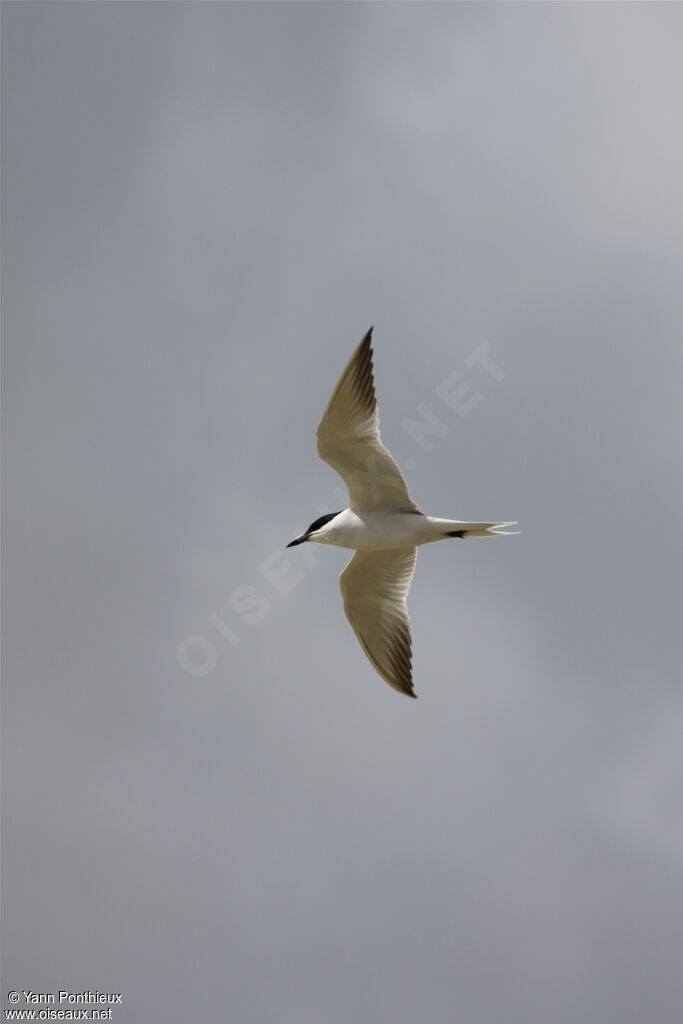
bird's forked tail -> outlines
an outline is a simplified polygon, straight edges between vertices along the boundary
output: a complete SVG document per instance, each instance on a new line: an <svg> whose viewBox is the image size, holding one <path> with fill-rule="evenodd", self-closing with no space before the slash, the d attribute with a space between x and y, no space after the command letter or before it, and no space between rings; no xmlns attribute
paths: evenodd
<svg viewBox="0 0 683 1024"><path fill-rule="evenodd" d="M518 531L503 530L500 528L518 524L514 522L486 523L477 523L453 521L448 524L450 528L447 530L446 535L451 537L466 538L509 535L518 533Z"/></svg>

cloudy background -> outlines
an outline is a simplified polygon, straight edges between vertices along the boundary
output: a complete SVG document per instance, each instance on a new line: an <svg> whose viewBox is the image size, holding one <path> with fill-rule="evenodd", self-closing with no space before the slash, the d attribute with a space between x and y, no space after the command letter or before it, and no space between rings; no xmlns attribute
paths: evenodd
<svg viewBox="0 0 683 1024"><path fill-rule="evenodd" d="M4 4L4 989L121 991L118 1023L209 1021L332 1024L459 1020L465 1024L679 1024L683 1002L683 694L681 690L681 274L682 270L681 5ZM423 548L411 595L417 703L394 693L370 668L343 616L337 580L348 553L328 548L282 550L324 507L339 509L337 477L315 456L314 429L338 373L371 323L384 435L423 508L462 519L519 519L520 537ZM458 380L471 410L449 408L437 389ZM404 421L440 423L421 445Z"/></svg>

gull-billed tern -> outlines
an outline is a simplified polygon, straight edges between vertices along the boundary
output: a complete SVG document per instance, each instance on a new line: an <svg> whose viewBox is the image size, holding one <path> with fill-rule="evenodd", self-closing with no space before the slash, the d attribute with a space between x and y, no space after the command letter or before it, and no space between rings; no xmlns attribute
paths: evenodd
<svg viewBox="0 0 683 1024"><path fill-rule="evenodd" d="M425 516L412 499L400 470L380 439L378 411L374 385L370 328L359 344L339 378L317 430L318 455L341 475L349 491L349 508L319 517L287 548L309 541L356 550L339 579L346 614L366 655L380 676L398 691L414 698L411 662L411 640L406 600L415 567L417 546L442 539L506 535L498 530L515 522L473 523Z"/></svg>

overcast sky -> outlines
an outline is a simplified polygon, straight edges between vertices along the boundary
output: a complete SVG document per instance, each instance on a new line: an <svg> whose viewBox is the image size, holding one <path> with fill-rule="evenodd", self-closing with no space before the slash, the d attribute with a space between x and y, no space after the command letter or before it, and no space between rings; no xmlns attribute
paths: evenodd
<svg viewBox="0 0 683 1024"><path fill-rule="evenodd" d="M120 991L119 1024L210 1022L546 1024L680 1024L683 995L683 694L681 688L682 255L681 4L3 4L4 509L4 989ZM370 667L344 617L337 579L349 553L310 545L283 550L321 511L343 507L339 478L315 454L315 427L340 370L371 323L383 434L424 510L453 519L520 520L520 536L421 548L410 600L417 702L393 692ZM442 399L462 383L467 408Z"/></svg>

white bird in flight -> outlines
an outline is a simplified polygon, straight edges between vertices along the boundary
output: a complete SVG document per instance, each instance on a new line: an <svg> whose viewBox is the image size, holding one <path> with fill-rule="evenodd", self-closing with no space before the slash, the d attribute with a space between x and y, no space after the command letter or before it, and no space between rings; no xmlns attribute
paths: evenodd
<svg viewBox="0 0 683 1024"><path fill-rule="evenodd" d="M318 455L341 475L349 491L349 508L319 517L287 548L309 541L356 550L354 555L339 578L346 615L364 651L379 675L399 692L415 698L412 678L410 629L406 601L415 567L417 546L442 539L507 535L496 531L515 522L475 523L430 517L422 513L412 499L399 467L381 441L373 374L370 328L359 344L339 378L317 430Z"/></svg>

